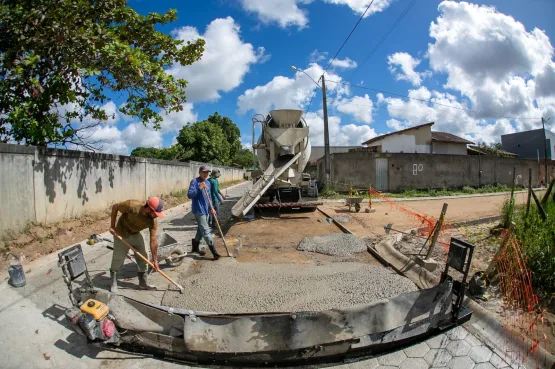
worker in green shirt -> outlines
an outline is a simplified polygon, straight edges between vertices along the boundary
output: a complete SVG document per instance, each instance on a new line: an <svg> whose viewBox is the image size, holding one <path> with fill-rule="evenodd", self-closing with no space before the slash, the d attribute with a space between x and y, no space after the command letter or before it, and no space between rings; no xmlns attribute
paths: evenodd
<svg viewBox="0 0 555 369"><path fill-rule="evenodd" d="M218 178L222 175L219 170L216 169L211 172L210 177L208 180L210 183L210 189L211 201L215 211L217 215L211 215L210 218L211 227L216 227L216 217L219 217L220 210L220 206L227 197L220 191Z"/></svg>

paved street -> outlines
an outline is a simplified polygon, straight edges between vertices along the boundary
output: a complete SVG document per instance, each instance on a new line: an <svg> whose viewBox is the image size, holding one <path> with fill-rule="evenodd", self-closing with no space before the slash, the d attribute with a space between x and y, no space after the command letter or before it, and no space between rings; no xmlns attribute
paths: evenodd
<svg viewBox="0 0 555 369"><path fill-rule="evenodd" d="M160 361L152 358L97 350L88 346L84 338L72 332L68 327L63 316L64 309L69 307L68 291L57 265L57 254L52 254L26 266L27 286L18 289L10 287L5 279L0 285L0 293L3 297L0 301L0 356L2 360L0 367L8 369L27 368L188 368L183 365ZM464 327L460 327L403 350L354 363L332 366L339 368L390 368L414 369L427 368L453 368L470 369L504 368L509 366L479 338ZM188 203L170 210L160 224L163 229L179 241L191 240L195 227ZM107 272L111 255L105 243L89 246L82 242L91 276L95 284L105 288L109 280ZM159 304L168 284L160 275L154 274L151 279L162 291L140 293L135 290L137 278L125 279L135 276L134 265L128 260L120 282L122 294ZM226 205L227 210L246 188L245 184L227 190L231 199ZM177 277L176 272L168 269L170 276ZM191 263L192 259L188 258L185 263Z"/></svg>

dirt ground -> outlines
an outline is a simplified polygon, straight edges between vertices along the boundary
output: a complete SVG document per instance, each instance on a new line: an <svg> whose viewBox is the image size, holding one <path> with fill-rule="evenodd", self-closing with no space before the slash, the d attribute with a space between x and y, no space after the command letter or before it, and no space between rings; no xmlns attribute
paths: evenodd
<svg viewBox="0 0 555 369"><path fill-rule="evenodd" d="M84 216L51 224L45 224L30 225L24 230L18 234L0 240L0 270L6 270L10 262L9 252L18 256L23 255L24 262L29 262L48 254L64 248L88 238L92 234L107 232L110 226L110 219L111 207L103 211L88 213ZM189 201L185 192L175 195L161 195L166 210L185 203ZM222 189L244 181L221 184Z"/></svg>
<svg viewBox="0 0 555 369"><path fill-rule="evenodd" d="M263 262L272 264L285 263L318 265L332 262L351 261L360 261L374 264L378 262L366 251L349 257L336 257L317 253L298 251L297 247L304 237L317 236L334 233L343 233L335 224L323 223L319 221L327 218L318 211L313 212L270 214L270 213L251 221L245 221L233 224L225 236L235 245L237 238L241 238L242 246L236 261L245 262ZM220 238L216 238L216 246L220 251L222 243Z"/></svg>
<svg viewBox="0 0 555 369"><path fill-rule="evenodd" d="M360 237L385 234L384 228L387 224L392 223L392 228L404 231L421 227L422 223L419 218L409 214L413 212L422 214L435 219L439 217L443 204L448 203L445 224L455 223L501 215L502 204L508 196L499 195L495 196L488 196L465 198L454 198L439 200L406 201L396 202L392 205L386 202L373 202L371 207L377 211L373 213L364 213L364 209L368 207L368 200L363 201L361 210L357 213L353 210L349 212L348 207L340 203L325 203L322 209L331 216L345 216L352 219L345 226ZM515 205L525 204L527 198L525 193L517 193L515 197Z"/></svg>
<svg viewBox="0 0 555 369"><path fill-rule="evenodd" d="M491 230L499 226L499 222L492 222L475 225L458 227L446 230L443 236L447 238L454 237L473 244L475 247L469 275L469 279L475 273L479 271L485 271L488 267L498 249L501 242L500 236L492 234ZM543 330L547 337L547 345L545 348L550 352L555 352L555 297L550 299L544 298L541 304L544 311L544 315ZM474 298L475 301L497 316L500 322L508 318L509 311L507 311L505 305L500 297L496 287L489 287L484 299ZM395 244L395 248L406 255L419 252L425 240L414 236L404 235L401 241ZM444 262L447 257L448 248L444 245L438 245L434 250L432 258L439 262L440 267L431 272L437 277L439 277L443 269Z"/></svg>

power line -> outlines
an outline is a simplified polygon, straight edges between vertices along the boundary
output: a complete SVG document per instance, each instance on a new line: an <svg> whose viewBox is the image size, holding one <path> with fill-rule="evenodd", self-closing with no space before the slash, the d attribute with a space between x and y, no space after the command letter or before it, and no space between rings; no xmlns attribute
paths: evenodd
<svg viewBox="0 0 555 369"><path fill-rule="evenodd" d="M363 89L368 90L399 97L418 101L426 103L430 103L446 107L471 113L479 114L479 111L472 110L441 103L432 101L426 99L422 99L408 96L387 91L350 83L348 82L339 81L327 80L327 82L332 83L349 85L349 86ZM495 117L495 119L521 119L538 120L542 118L524 117Z"/></svg>
<svg viewBox="0 0 555 369"><path fill-rule="evenodd" d="M307 114L310 107L313 99L317 91L318 90L314 90L309 103L307 106L303 115L303 118Z"/></svg>
<svg viewBox="0 0 555 369"><path fill-rule="evenodd" d="M371 6L375 0L372 0L366 9L353 28L333 58L329 63L325 69L323 73L325 73L328 69L334 60L335 60L339 53L345 45L357 27L358 25L364 17Z"/></svg>
<svg viewBox="0 0 555 369"><path fill-rule="evenodd" d="M405 9L396 20L389 29L380 40L374 47L359 66L356 68L348 79L351 80L362 67L374 54L377 50L383 43L385 40L394 29L415 4L417 0L413 0Z"/></svg>

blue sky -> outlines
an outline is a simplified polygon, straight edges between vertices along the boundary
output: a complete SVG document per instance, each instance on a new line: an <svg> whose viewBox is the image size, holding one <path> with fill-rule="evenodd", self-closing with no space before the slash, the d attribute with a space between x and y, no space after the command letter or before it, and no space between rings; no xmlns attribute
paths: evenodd
<svg viewBox="0 0 555 369"><path fill-rule="evenodd" d="M498 142L501 134L534 128L540 125L539 117L555 116L555 66L553 55L554 22L549 17L555 14L555 2L548 0L517 1L513 0L483 1L474 3L428 0L417 0L384 42L363 65L364 59L413 0L376 0L327 72L331 143L335 145L357 145L372 136L431 121L437 122L432 129L450 132L475 141ZM205 55L201 61L190 67L175 66L170 72L189 81L188 101L183 112L165 117L162 131L156 132L122 116L100 128L94 137L106 140L102 151L125 154L137 146L170 146L182 125L205 118L216 111L231 118L240 127L244 144L251 141L251 116L256 113L267 114L270 108L296 108L308 111L305 117L310 126L313 145L323 144L322 99L319 89L302 73L290 70L291 64L303 70L317 80L371 0L233 0L165 1L130 0L128 4L141 13L162 12L174 7L178 12L178 21L161 29L184 40L202 36L207 42ZM122 101L115 100L106 110L116 110ZM409 99L374 90L382 90L413 98ZM346 82L368 88L351 87Z"/></svg>

